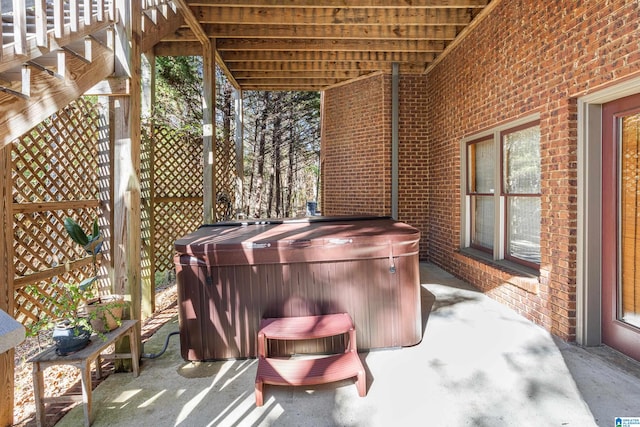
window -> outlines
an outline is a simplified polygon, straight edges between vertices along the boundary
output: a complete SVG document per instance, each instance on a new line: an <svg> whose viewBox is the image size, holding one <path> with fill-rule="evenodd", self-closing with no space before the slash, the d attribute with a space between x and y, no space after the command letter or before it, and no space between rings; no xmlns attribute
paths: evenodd
<svg viewBox="0 0 640 427"><path fill-rule="evenodd" d="M466 163L465 218L465 227L464 246L490 253L495 260L506 259L532 267L537 268L540 262L540 211L541 207L540 182L541 171L540 154L540 128L538 122L530 122L494 130L479 138L475 138L464 143Z"/></svg>
<svg viewBox="0 0 640 427"><path fill-rule="evenodd" d="M468 146L469 182L468 191L471 204L470 220L471 224L471 246L487 251L492 252L494 245L494 196L495 190L494 179L495 161L493 139L485 139L471 142Z"/></svg>

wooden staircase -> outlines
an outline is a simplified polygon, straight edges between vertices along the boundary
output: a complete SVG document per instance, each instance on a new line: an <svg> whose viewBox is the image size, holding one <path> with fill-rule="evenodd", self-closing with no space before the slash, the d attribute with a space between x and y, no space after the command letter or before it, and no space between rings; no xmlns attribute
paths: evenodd
<svg viewBox="0 0 640 427"><path fill-rule="evenodd" d="M258 335L258 353L259 357L255 385L256 406L263 406L263 384L297 386L322 384L355 377L358 393L363 398L366 394L366 374L357 352L355 329L351 317L346 313L328 315L262 319ZM335 354L321 357L297 358L286 359L268 357L267 352L267 340L299 340L324 338L348 333L348 343L343 353Z"/></svg>
<svg viewBox="0 0 640 427"><path fill-rule="evenodd" d="M0 38L2 42L0 52L0 147L5 145L113 74L115 67L115 48L114 27L116 23L115 0L33 0L0 0L1 8ZM141 19L141 52L147 52L166 35L174 32L185 22L172 0L144 0L137 19Z"/></svg>

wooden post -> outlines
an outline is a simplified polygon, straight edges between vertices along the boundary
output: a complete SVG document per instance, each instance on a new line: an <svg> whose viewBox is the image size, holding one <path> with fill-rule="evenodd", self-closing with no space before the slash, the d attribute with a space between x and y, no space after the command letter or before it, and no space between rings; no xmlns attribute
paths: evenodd
<svg viewBox="0 0 640 427"><path fill-rule="evenodd" d="M14 313L14 293L13 289L14 273L13 250L13 225L12 202L12 168L11 155L12 143L0 147L0 282L0 308L13 317ZM0 426L5 427L13 424L14 393L14 350L12 349L0 354Z"/></svg>
<svg viewBox="0 0 640 427"><path fill-rule="evenodd" d="M133 0L117 0L116 8L119 18L115 26L116 36L116 52L115 76L128 77L130 81L130 90L129 95L110 97L113 150L113 210L114 214L113 233L113 284L115 293L123 294L130 304L129 311L125 316L132 319L141 319L141 226L140 190L141 96L140 76L141 63L140 52L141 28L141 2ZM129 345L128 340L123 340L116 348L121 352ZM140 345L140 327L138 323L137 340Z"/></svg>
<svg viewBox="0 0 640 427"><path fill-rule="evenodd" d="M204 223L211 223L215 222L216 216L216 191L215 174L216 152L215 129L215 43L203 43L203 154L204 166L203 189Z"/></svg>
<svg viewBox="0 0 640 427"><path fill-rule="evenodd" d="M145 172L143 179L145 183L141 196L144 200L143 209L149 211L143 217L142 229L149 230L148 239L144 241L142 255L144 259L142 274L141 307L141 314L144 319L152 316L155 310L155 280L154 231L153 170L153 151L154 127L153 120L155 97L155 55L151 52L146 52L142 58L142 110L141 115L146 125L148 141L145 158L141 159Z"/></svg>

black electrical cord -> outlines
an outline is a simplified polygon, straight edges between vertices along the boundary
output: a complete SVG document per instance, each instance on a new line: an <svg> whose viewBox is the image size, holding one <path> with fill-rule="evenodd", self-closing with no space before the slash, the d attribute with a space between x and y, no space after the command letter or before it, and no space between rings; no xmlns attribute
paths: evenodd
<svg viewBox="0 0 640 427"><path fill-rule="evenodd" d="M160 352L155 354L151 353L143 353L140 358L154 359L161 356L166 350L168 346L170 337L174 335L179 335L180 331L176 331L172 332L167 335L164 347Z"/></svg>

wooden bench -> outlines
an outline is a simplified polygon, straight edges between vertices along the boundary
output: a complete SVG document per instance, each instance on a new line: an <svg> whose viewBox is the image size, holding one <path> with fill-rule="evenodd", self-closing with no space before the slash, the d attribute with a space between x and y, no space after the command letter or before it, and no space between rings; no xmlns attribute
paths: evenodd
<svg viewBox="0 0 640 427"><path fill-rule="evenodd" d="M263 319L260 324L258 335L258 353L259 357L255 385L256 406L263 406L263 384L296 386L307 385L316 385L356 377L356 383L359 395L363 398L366 394L366 374L357 352L355 329L351 317L346 313L328 315ZM348 343L343 353L314 358L297 358L293 359L271 358L267 355L267 340L298 340L324 338L348 333Z"/></svg>
<svg viewBox="0 0 640 427"><path fill-rule="evenodd" d="M84 420L85 426L90 426L93 419L92 412L92 390L91 365L95 360L96 378L101 378L101 366L102 360L131 359L133 374L136 378L139 374L139 353L136 336L136 326L139 320L124 320L119 328L105 334L105 339L94 335L89 345L83 349L65 356L56 355L55 346L45 350L29 360L33 365L33 377L36 412L36 421L38 426L45 426L45 403L82 401L84 405ZM44 397L44 382L43 373L46 368L57 365L68 365L78 368L81 372L81 379L82 395L51 397ZM103 354L104 350L124 336L129 336L131 353Z"/></svg>

